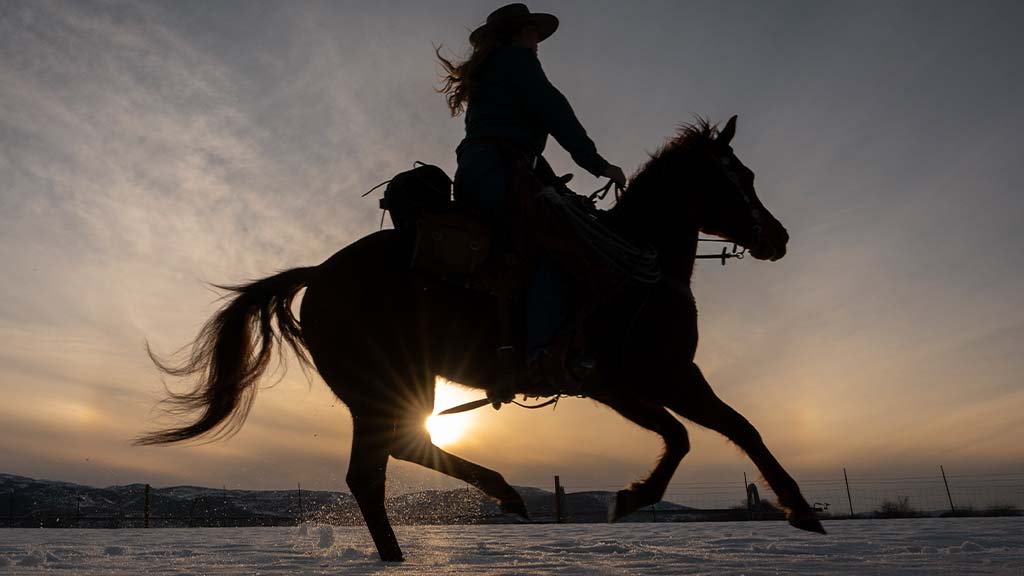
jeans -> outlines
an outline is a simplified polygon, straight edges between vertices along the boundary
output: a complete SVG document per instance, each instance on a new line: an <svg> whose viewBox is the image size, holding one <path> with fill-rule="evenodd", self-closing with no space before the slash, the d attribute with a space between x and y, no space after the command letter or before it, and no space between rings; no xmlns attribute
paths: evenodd
<svg viewBox="0 0 1024 576"><path fill-rule="evenodd" d="M482 213L492 231L494 253L499 254L509 249L512 236L508 220L505 216L506 199L513 175L513 168L497 146L484 143L468 143L459 149L458 166L455 177L455 201L474 207ZM566 282L564 275L549 257L540 256L530 276L525 301L526 305L527 359L532 360L551 342L567 319Z"/></svg>

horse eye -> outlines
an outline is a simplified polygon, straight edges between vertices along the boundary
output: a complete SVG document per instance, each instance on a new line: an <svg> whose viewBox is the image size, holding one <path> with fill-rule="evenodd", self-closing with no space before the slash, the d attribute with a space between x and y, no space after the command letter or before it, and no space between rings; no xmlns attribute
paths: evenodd
<svg viewBox="0 0 1024 576"><path fill-rule="evenodd" d="M751 216L756 219L759 218L760 218L760 211L757 209L753 209L751 212Z"/></svg>
<svg viewBox="0 0 1024 576"><path fill-rule="evenodd" d="M730 162L729 158L725 157L722 157L720 161L723 166L727 166L731 163Z"/></svg>

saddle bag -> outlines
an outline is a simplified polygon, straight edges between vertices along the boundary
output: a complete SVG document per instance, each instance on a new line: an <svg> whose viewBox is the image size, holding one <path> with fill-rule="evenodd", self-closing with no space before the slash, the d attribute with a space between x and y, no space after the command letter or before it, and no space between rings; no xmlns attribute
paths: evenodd
<svg viewBox="0 0 1024 576"><path fill-rule="evenodd" d="M442 169L436 166L418 162L415 168L395 175L386 186L383 197L380 201L380 207L388 211L395 229L407 234L411 233L415 228L418 215L424 211L435 211L442 210L449 204L451 197L452 181Z"/></svg>
<svg viewBox="0 0 1024 576"><path fill-rule="evenodd" d="M445 280L465 285L486 260L490 249L490 234L487 225L472 213L449 205L446 209L434 211L421 211L416 222L412 269L439 277Z"/></svg>

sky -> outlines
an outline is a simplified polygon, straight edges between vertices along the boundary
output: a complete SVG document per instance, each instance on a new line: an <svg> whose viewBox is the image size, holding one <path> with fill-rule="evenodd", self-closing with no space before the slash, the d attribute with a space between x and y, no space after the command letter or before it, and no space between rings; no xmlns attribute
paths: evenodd
<svg viewBox="0 0 1024 576"><path fill-rule="evenodd" d="M200 446L134 448L130 439L167 421L153 408L166 386L183 391L188 383L162 379L143 347L168 355L188 343L220 303L208 283L236 283L315 263L379 227L377 200L360 194L420 159L453 171L463 123L447 114L433 48L464 55L469 31L499 4L474 2L7 2L0 7L0 472L101 485L140 482L258 488L302 487L343 490L352 426L347 412L316 375L308 381L296 365L267 378L244 429L230 441ZM754 423L773 452L797 479L890 474L1023 472L1024 272L1019 133L1024 132L1024 40L1019 33L1024 7L1017 2L586 2L530 2L561 19L561 28L539 48L548 78L565 93L603 155L632 174L683 122L739 116L735 152L756 174L758 195L791 234L788 256L777 262L699 263L693 279L702 337L696 360L718 394ZM569 488L615 488L646 474L660 450L659 439L593 402L571 398L553 410L485 409L466 416L449 451L501 472L512 484L548 486L556 473ZM673 482L732 482L755 467L722 437L689 424L692 446ZM456 485L411 464L391 464L391 490ZM576 190L587 193L602 184L579 168L552 140L546 153L558 172L574 172ZM444 391L450 403L479 395Z"/></svg>

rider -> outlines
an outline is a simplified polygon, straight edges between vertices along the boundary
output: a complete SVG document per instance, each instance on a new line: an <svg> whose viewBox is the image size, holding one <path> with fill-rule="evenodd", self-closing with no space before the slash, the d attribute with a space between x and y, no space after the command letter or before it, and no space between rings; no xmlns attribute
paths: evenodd
<svg viewBox="0 0 1024 576"><path fill-rule="evenodd" d="M551 14L531 13L525 4L513 3L493 11L483 25L473 30L469 38L474 51L464 62L452 62L437 54L447 73L440 91L446 94L452 117L464 112L466 135L456 150L458 163L455 179L455 200L477 208L491 224L499 251L517 251L516 227L525 225L525 214L539 207L523 208L524 204L543 183L536 178L544 173L554 176L542 155L549 133L570 153L575 163L595 176L610 178L620 189L627 183L622 169L606 161L598 152L564 96L548 81L537 57L537 45L555 32L559 20ZM529 281L526 296L526 362L535 362L542 357L572 313L567 307L564 272L573 263L563 250L543 250ZM594 366L588 350L575 350L566 367L569 374L581 374ZM514 381L499 377L499 383L487 391L494 402L512 400ZM544 230L548 243L573 244L570 230ZM538 229L528 231L536 237Z"/></svg>

